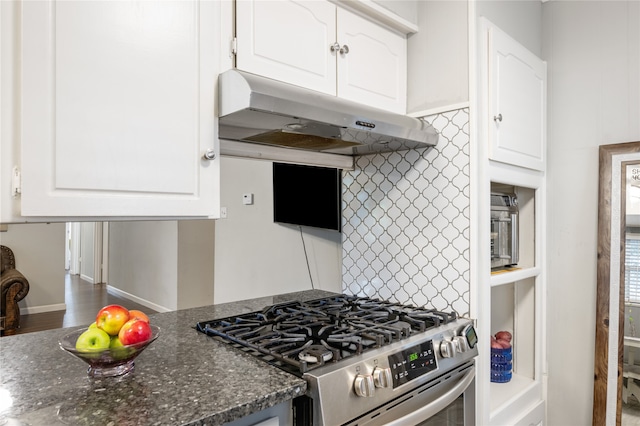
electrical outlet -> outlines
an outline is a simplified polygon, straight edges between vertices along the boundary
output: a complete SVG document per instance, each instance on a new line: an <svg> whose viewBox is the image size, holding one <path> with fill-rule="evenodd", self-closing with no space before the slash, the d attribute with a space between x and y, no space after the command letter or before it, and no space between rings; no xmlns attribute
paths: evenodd
<svg viewBox="0 0 640 426"><path fill-rule="evenodd" d="M220 210L220 218L222 219L226 219L227 217L227 208L225 207L221 207Z"/></svg>

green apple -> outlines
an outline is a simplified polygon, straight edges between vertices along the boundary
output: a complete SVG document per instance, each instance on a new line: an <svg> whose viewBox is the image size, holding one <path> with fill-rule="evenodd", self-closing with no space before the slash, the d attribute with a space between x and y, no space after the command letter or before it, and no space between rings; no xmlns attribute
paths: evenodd
<svg viewBox="0 0 640 426"><path fill-rule="evenodd" d="M125 359L132 355L137 350L134 348L125 346L120 340L118 336L111 336L110 353L111 357L115 360Z"/></svg>
<svg viewBox="0 0 640 426"><path fill-rule="evenodd" d="M118 348L124 346L120 340L118 336L111 336L110 339L110 343L109 347L112 348Z"/></svg>
<svg viewBox="0 0 640 426"><path fill-rule="evenodd" d="M76 341L76 349L81 351L84 350L96 350L105 349L109 348L111 340L109 334L102 330L96 327L88 329L79 336Z"/></svg>
<svg viewBox="0 0 640 426"><path fill-rule="evenodd" d="M97 328L97 324L98 323L94 322L93 323L89 325L88 329Z"/></svg>

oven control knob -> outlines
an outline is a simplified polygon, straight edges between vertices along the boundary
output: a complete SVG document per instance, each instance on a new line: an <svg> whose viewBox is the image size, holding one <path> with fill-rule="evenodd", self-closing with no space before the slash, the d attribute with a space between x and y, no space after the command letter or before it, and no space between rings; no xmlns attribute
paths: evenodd
<svg viewBox="0 0 640 426"><path fill-rule="evenodd" d="M392 386L392 376L390 368L376 367L373 372L373 378L375 387L380 388L386 388Z"/></svg>
<svg viewBox="0 0 640 426"><path fill-rule="evenodd" d="M440 344L440 352L442 356L442 357L447 358L452 357L455 355L456 351L456 344L454 341L448 340L443 340Z"/></svg>
<svg viewBox="0 0 640 426"><path fill-rule="evenodd" d="M467 340L465 336L457 336L453 339L456 343L458 352L466 352L470 349Z"/></svg>
<svg viewBox="0 0 640 426"><path fill-rule="evenodd" d="M374 380L372 375L357 375L355 379L354 385L354 389L356 394L361 397L372 397L375 391L374 384Z"/></svg>

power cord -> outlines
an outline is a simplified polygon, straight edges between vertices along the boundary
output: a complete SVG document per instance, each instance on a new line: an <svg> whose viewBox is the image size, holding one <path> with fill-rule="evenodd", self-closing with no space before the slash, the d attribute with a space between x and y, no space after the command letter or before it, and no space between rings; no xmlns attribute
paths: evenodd
<svg viewBox="0 0 640 426"><path fill-rule="evenodd" d="M315 290L314 284L310 268L309 260L308 257L306 247L302 230L301 226L299 226L300 233L303 246L304 253L305 255L306 263L308 271L312 289Z"/></svg>

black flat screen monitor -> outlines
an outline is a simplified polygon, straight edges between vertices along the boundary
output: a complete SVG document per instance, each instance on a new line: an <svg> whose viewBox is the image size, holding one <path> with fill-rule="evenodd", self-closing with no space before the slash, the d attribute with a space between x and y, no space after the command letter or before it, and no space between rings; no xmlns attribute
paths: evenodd
<svg viewBox="0 0 640 426"><path fill-rule="evenodd" d="M341 232L341 170L336 168L330 168L283 163L273 163L273 186L274 222L298 225L333 230Z"/></svg>

